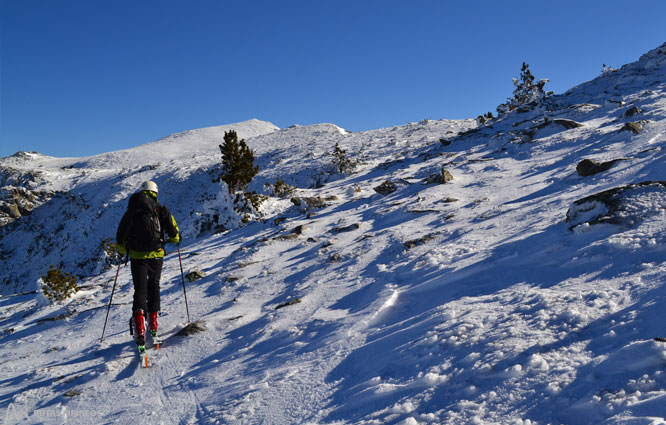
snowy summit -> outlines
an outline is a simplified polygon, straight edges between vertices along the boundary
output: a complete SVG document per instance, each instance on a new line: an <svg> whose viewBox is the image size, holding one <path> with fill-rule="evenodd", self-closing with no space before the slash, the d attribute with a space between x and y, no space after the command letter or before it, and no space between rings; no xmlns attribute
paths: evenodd
<svg viewBox="0 0 666 425"><path fill-rule="evenodd" d="M353 134L332 124L280 128L258 120L185 132L131 149L83 158L51 158L35 152L21 152L0 160L0 256L2 260L0 310L0 413L6 423L96 423L309 424L666 424L666 343L653 339L666 336L666 177L663 172L666 143L666 43L633 62L566 91L511 110L480 125L476 120L429 120ZM151 358L152 367L140 368L128 327L133 293L129 266L119 265L107 250L131 196L145 180L154 180L181 229L182 274L178 252L167 252L161 282L164 347ZM266 197L256 212L240 214L220 177L220 143L229 129L248 142L260 170L248 189ZM42 279L51 265L78 277L79 292L58 304L40 295ZM184 283L192 322L203 325L199 332L182 336L187 324ZM103 343L99 343L116 273L118 277ZM336 167L336 146L350 160L347 167ZM278 179L293 190L276 194Z"/></svg>

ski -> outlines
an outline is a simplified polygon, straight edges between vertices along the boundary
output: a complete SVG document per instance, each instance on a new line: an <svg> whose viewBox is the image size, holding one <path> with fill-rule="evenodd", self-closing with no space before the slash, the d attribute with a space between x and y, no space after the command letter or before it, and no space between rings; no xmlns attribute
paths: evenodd
<svg viewBox="0 0 666 425"><path fill-rule="evenodd" d="M140 367L144 368L148 368L153 366L156 355L149 355L148 351L149 347L155 350L160 350L161 348L162 342L158 335L156 334L149 333L150 337L150 346L145 345L138 345L137 347L139 355L140 363Z"/></svg>
<svg viewBox="0 0 666 425"><path fill-rule="evenodd" d="M140 361L140 366L143 368L148 368L152 365L149 359L145 346L138 346L139 357Z"/></svg>
<svg viewBox="0 0 666 425"><path fill-rule="evenodd" d="M655 336L654 341L661 342L666 342L666 337L656 337Z"/></svg>
<svg viewBox="0 0 666 425"><path fill-rule="evenodd" d="M160 350L162 345L162 340L158 334L156 333L158 332L153 333L153 331L149 331L150 339L151 339L152 347L156 349L156 350Z"/></svg>

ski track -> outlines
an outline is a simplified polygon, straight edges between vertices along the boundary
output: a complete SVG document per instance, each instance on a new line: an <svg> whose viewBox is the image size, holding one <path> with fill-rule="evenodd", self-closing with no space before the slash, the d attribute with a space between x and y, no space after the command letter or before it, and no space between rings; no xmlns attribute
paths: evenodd
<svg viewBox="0 0 666 425"><path fill-rule="evenodd" d="M30 186L56 195L0 239L7 285L0 300L0 407L3 423L133 424L139 420L159 424L605 424L666 424L666 344L651 340L664 330L666 214L666 194L656 185L631 191L619 212L624 224L585 224L600 206L576 207L581 216L568 223L564 219L575 201L618 186L649 180L663 180L666 123L666 44L634 63L549 99L550 108L516 112L479 128L473 120L430 120L362 133L349 133L331 123L282 129L257 120L181 133L132 149L86 158L51 158L30 152L0 160L2 166L35 174ZM186 285L191 320L204 322L206 331L185 337L174 336L187 322L179 257L169 245L162 276L162 313L158 321L166 339L151 368L142 369L127 329L133 295L129 267L121 266L103 344L99 342L116 269L89 259L103 238L112 236L129 195L146 178L159 181L161 201L171 208L185 237L181 251L185 272L199 268L206 277ZM244 225L230 209L228 193L211 179L218 173L217 143L230 128L246 138L261 168L250 189L260 191L278 177L299 188L295 196L328 198L322 208L306 209L286 199L268 198L262 216ZM70 270L79 263L89 273L80 280L83 290L61 305L49 305L30 291L50 263ZM337 143L359 162L356 173L345 176L330 172L332 148ZM580 178L575 165L582 159L622 160L603 173ZM445 168L455 177L447 184L423 184L425 179ZM213 216L233 230L198 232ZM397 191L383 196L373 190L388 179L396 183ZM621 130L625 122L641 120L644 130L637 134ZM576 120L583 126L564 129L552 119ZM623 116L632 105L644 111L635 118ZM27 255L32 255L35 269L23 266ZM141 159L157 151L149 165ZM53 217L68 217L61 226Z"/></svg>

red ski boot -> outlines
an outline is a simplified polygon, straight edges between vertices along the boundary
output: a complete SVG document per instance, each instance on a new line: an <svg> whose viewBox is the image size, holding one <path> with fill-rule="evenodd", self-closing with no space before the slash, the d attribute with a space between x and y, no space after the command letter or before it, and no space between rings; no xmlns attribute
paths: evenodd
<svg viewBox="0 0 666 425"><path fill-rule="evenodd" d="M145 350L145 331L146 333L144 313L142 310L138 310L133 313L134 321L134 325L135 341L140 351Z"/></svg>
<svg viewBox="0 0 666 425"><path fill-rule="evenodd" d="M157 318L159 313L155 312L149 312L148 315L149 331L153 342L156 348L159 349L161 348L161 341L159 337L157 332L158 328Z"/></svg>

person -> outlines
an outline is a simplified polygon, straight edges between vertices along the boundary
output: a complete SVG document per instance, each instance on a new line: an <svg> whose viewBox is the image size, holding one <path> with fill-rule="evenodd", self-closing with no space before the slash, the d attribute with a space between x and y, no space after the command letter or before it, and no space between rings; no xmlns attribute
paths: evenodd
<svg viewBox="0 0 666 425"><path fill-rule="evenodd" d="M135 340L140 352L145 350L146 324L147 320L150 335L155 342L158 337L157 333L158 327L157 319L160 308L160 289L159 285L163 263L165 238L164 234L168 235L170 243L179 243L181 238L177 223L167 207L158 203L158 188L156 183L152 181L146 181L141 186L139 190L130 197L127 210L120 221L117 231L116 238L119 253L123 255L127 254L131 262L131 270L134 288L131 325L133 320Z"/></svg>

